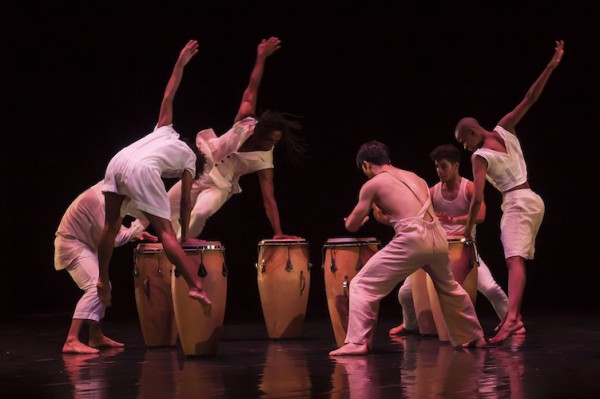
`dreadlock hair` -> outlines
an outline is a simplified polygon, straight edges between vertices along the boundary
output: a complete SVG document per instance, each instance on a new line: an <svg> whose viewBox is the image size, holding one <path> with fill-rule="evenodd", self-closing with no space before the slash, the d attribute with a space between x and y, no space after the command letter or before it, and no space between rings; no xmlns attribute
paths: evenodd
<svg viewBox="0 0 600 399"><path fill-rule="evenodd" d="M307 147L306 141L302 138L297 136L295 132L302 130L302 125L301 121L303 117L287 113L283 113L267 110L260 115L254 130L254 135L260 138L268 137L273 131L281 131L282 135L281 142L283 144L288 159L293 165L297 165L301 164Z"/></svg>

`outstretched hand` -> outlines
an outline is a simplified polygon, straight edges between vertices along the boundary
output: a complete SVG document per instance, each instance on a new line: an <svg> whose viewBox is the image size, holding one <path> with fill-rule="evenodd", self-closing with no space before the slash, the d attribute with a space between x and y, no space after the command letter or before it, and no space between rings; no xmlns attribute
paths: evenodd
<svg viewBox="0 0 600 399"><path fill-rule="evenodd" d="M560 62L563 56L564 52L564 42L563 40L559 40L555 42L555 52L552 57L549 63L549 67L555 68Z"/></svg>
<svg viewBox="0 0 600 399"><path fill-rule="evenodd" d="M195 40L190 40L181 51L178 60L184 67L198 51L198 46L199 48L198 42Z"/></svg>
<svg viewBox="0 0 600 399"><path fill-rule="evenodd" d="M275 234L273 235L273 239L302 239L301 237L293 235L289 235L285 234L281 233L283 234Z"/></svg>
<svg viewBox="0 0 600 399"><path fill-rule="evenodd" d="M149 233L145 231L142 231L138 236L139 239L143 241L147 241L155 243L158 242L158 237Z"/></svg>
<svg viewBox="0 0 600 399"><path fill-rule="evenodd" d="M270 39L263 39L257 48L257 56L266 58L271 55L275 52L280 49L281 42L279 38L273 37L268 38Z"/></svg>

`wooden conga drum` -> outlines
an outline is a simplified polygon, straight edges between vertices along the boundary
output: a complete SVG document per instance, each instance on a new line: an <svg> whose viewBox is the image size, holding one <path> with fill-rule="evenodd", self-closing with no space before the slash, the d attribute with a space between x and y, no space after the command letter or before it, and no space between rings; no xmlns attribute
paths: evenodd
<svg viewBox="0 0 600 399"><path fill-rule="evenodd" d="M306 312L310 285L309 247L307 241L303 239L279 239L275 240L267 239L259 242L258 247L257 279L263 314L269 337L275 339L300 337Z"/></svg>
<svg viewBox="0 0 600 399"><path fill-rule="evenodd" d="M381 245L380 241L372 237L364 238L342 237L344 238L329 238L323 246L323 262L322 266L324 273L325 286L329 313L337 346L341 347L344 343L347 331L349 311L349 286L351 281L362 267L379 249Z"/></svg>
<svg viewBox="0 0 600 399"><path fill-rule="evenodd" d="M145 345L150 347L167 346L174 346L177 341L178 332L174 316L173 304L170 283L170 275L172 266L164 252L162 244L157 243L153 244L138 244L134 251L134 287L137 309Z"/></svg>
<svg viewBox="0 0 600 399"><path fill-rule="evenodd" d="M227 269L224 254L225 248L217 241L208 241L202 245L184 245L183 249L188 257L192 258L195 265L194 271L201 278L205 292L212 303L210 312L206 312L204 307L197 301L192 299L188 296L189 286L179 272L174 270L171 281L175 318L179 332L179 338L185 356L208 356L216 354L222 330L226 303L227 287Z"/></svg>
<svg viewBox="0 0 600 399"><path fill-rule="evenodd" d="M477 293L477 269L479 264L475 242L461 238L448 238L450 266L453 275L458 276L457 282L462 286L469 295L474 305ZM432 281L426 273L422 269L411 276L414 276L420 272L419 282L416 288L413 280L413 297L414 299L416 290L419 292L418 297L422 301L424 296L428 296L431 315L435 326L435 332L441 341L449 341L449 338L445 321L442 314L438 296ZM419 322L419 330L424 333L421 329L421 321L419 321L419 315L420 313L424 327L428 331L425 333L432 333L430 319L427 320L421 309L417 313L417 318ZM422 291L423 287L422 282L424 279L426 286L426 295ZM415 308L417 308L417 302L415 299Z"/></svg>

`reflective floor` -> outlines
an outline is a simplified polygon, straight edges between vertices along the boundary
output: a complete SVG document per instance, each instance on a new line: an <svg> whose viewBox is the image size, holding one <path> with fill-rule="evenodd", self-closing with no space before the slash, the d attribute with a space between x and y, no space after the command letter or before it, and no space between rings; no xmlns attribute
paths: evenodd
<svg viewBox="0 0 600 399"><path fill-rule="evenodd" d="M309 397L342 398L600 398L600 318L584 314L576 315L555 314L529 315L527 319L528 335L509 339L502 346L476 350L458 351L432 337L404 336L390 341L386 331L394 325L392 320L379 320L373 353L363 357L330 359L327 353L336 345L328 318L319 318L305 321L301 338L270 341L263 323L226 324L215 357L195 358L184 356L180 346L146 349L137 320L116 320L105 323L104 329L107 335L126 343L125 350L103 350L100 355L62 355L60 351L69 322L68 314L54 314L3 321L0 333L0 398L300 398ZM482 318L482 324L489 333L496 320Z"/></svg>

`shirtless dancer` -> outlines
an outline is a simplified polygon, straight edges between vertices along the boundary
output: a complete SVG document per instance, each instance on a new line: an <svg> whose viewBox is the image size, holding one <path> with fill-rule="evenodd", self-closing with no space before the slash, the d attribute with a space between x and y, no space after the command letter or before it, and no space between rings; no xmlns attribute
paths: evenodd
<svg viewBox="0 0 600 399"><path fill-rule="evenodd" d="M430 188L433 207L448 237L461 237L465 236L464 229L473 192L473 183L460 175L459 170L461 153L454 145L446 144L435 148L430 155L431 160L435 163L436 171L440 180L437 184ZM500 320L504 320L507 310L507 298L503 290L496 282L486 264L479 257L477 288L490 302ZM409 276L399 290L398 297L403 313L403 323L389 331L390 336L417 331L418 327L412 295L412 290ZM486 211L485 204L482 203L476 222L481 224L484 220ZM464 282L466 275L459 276L453 275L460 284Z"/></svg>
<svg viewBox="0 0 600 399"><path fill-rule="evenodd" d="M93 354L99 352L98 347L123 347L124 345L105 336L101 330L100 321L104 316L105 307L96 293L96 285L99 275L97 252L99 238L104 224L104 199L102 192L103 181L101 181L80 194L67 209L56 232L54 265L57 270L67 270L76 284L84 293L77 303L67 337L62 349L63 353ZM129 227L121 226L113 245L117 247L138 239L142 239L155 242L157 238L133 226ZM89 346L80 341L79 335L85 321L89 326Z"/></svg>
<svg viewBox="0 0 600 399"><path fill-rule="evenodd" d="M207 220L220 209L231 196L242 191L238 182L241 176L252 173L257 173L263 199L264 209L272 227L274 239L289 238L298 238L283 233L277 204L274 194L273 148L281 140L291 140L291 133L288 128L298 128L281 114L270 112L257 119L255 116L258 91L264 70L266 59L280 48L280 40L274 36L266 40L262 40L258 46L256 60L232 128L218 138L212 129L203 130L197 134L196 143L199 150L207 156L207 162L204 174L192 184L191 199L193 206L190 218L189 237L199 237ZM179 231L179 205L181 194L181 183L176 183L168 192L171 206L172 220L175 230Z"/></svg>
<svg viewBox="0 0 600 399"><path fill-rule="evenodd" d="M474 118L469 117L459 120L455 130L455 138L466 149L473 152L472 159L474 190L465 231L470 238L480 208L484 198L485 178L502 193L502 201L501 238L508 269L508 311L505 319L501 324L495 337L491 338L490 343L500 343L524 326L521 314L521 308L526 279L525 259L533 259L535 250L535 239L543 218L545 208L541 197L532 191L528 182L526 165L518 138L515 131L515 127L541 94L551 74L559 64L564 53L564 41L556 41L555 51L550 61L530 88L521 102L510 112L503 117L492 131L485 130Z"/></svg>
<svg viewBox="0 0 600 399"><path fill-rule="evenodd" d="M387 147L381 143L372 141L362 145L357 154L357 164L369 179L360 190L359 201L344 223L347 231L356 232L368 219L368 215L374 203L388 215L396 233L393 239L386 246L371 257L350 283L350 303L348 328L344 346L331 352L331 356L350 355L363 355L368 353L377 317L380 300L392 291L397 284L421 267L428 272L439 295L443 315L448 327L450 342L454 347L469 346L482 347L486 343L472 303L467 293L453 278L449 266L448 246L445 233L434 213L428 187L424 180L411 172L396 168L390 162Z"/></svg>
<svg viewBox="0 0 600 399"><path fill-rule="evenodd" d="M181 178L184 195L181 196L182 243L188 239L187 229L191 204L189 192L193 181L203 170L204 156L184 143L172 127L174 98L182 78L184 67L198 51L198 42L191 39L181 51L166 88L160 110L159 119L154 131L122 150L113 157L106 170L103 191L105 198L105 223L98 248L100 275L97 285L97 291L100 298L106 306L110 305L111 291L109 280L109 268L115 238L120 228L123 215L129 214L135 217L148 219L164 248L166 256L182 274L190 289L187 295L197 300L209 311L210 301L203 288L201 279L194 271L193 263L180 246L170 220L170 210L168 197L162 178Z"/></svg>

